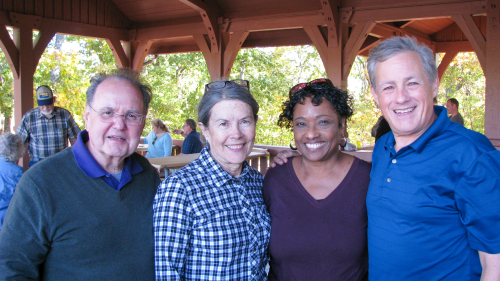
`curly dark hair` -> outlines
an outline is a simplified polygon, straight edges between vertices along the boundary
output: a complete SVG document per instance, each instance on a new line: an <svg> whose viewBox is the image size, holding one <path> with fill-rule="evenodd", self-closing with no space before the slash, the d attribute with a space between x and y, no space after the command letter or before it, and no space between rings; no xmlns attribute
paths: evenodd
<svg viewBox="0 0 500 281"><path fill-rule="evenodd" d="M305 97L310 97L314 105L322 104L323 98L331 103L335 109L339 117L339 122L343 117L347 120L353 115L352 102L352 97L345 91L341 90L329 83L323 82L318 82L316 83L308 84L303 88L295 92L290 91L288 100L283 103L282 108L282 112L279 117L278 122L278 126L288 129L293 129L293 114L296 103L304 104ZM340 123L339 127L343 125Z"/></svg>

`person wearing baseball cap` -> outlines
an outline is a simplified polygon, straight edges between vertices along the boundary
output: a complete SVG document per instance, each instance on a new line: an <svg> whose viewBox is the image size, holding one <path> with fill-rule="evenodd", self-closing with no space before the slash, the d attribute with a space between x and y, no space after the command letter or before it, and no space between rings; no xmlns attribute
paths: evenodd
<svg viewBox="0 0 500 281"><path fill-rule="evenodd" d="M17 129L16 134L20 135L23 139L24 143L28 143L28 152L30 156L30 167L39 161L68 147L68 140L73 145L76 141L78 135L81 131L68 110L55 106L56 97L53 93L50 87L46 85L42 85L37 88L36 95L38 106L28 111L23 117Z"/></svg>

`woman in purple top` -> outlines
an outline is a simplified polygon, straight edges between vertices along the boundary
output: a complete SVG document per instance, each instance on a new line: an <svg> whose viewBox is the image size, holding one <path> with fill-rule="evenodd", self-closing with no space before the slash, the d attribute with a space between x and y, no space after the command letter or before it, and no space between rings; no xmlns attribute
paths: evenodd
<svg viewBox="0 0 500 281"><path fill-rule="evenodd" d="M289 100L285 102L278 123L282 127L293 129L296 148L301 155L293 158L285 164L269 170L264 181L264 199L271 216L271 235L269 249L271 255L269 280L367 280L367 216L365 203L370 174L371 164L339 151L340 144L343 139L343 127L349 117L353 114L350 95L336 88L329 79L317 79L307 83L301 83L290 89Z"/></svg>

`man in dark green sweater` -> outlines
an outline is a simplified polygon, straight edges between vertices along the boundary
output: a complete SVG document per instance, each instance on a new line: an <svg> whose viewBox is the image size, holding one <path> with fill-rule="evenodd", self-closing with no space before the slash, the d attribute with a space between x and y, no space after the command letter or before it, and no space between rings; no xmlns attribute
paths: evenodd
<svg viewBox="0 0 500 281"><path fill-rule="evenodd" d="M109 74L102 74L93 78L92 83L87 92L87 100L84 118L86 129L81 132L75 145L40 162L28 170L21 179L8 209L0 235L0 280L12 279L17 280L35 279L48 280L154 280L154 252L152 203L160 180L158 174L145 158L134 152L139 142L151 97L151 89L141 83L136 73L122 69Z"/></svg>

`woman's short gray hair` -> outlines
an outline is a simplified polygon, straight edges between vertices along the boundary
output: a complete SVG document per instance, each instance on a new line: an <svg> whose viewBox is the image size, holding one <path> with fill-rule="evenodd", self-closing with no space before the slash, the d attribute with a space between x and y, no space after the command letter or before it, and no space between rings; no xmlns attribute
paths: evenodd
<svg viewBox="0 0 500 281"><path fill-rule="evenodd" d="M5 133L0 136L0 157L4 157L5 161L17 163L17 162L23 155L25 150L23 141L21 136L15 134L9 133Z"/></svg>
<svg viewBox="0 0 500 281"><path fill-rule="evenodd" d="M211 111L214 105L221 101L226 100L239 100L251 106L255 121L258 117L259 106L255 99L250 92L248 88L239 84L229 81L223 81L227 83L221 88L207 88L205 92L198 105L198 122L200 122L206 127L208 127Z"/></svg>
<svg viewBox="0 0 500 281"><path fill-rule="evenodd" d="M369 57L367 61L367 67L372 87L373 86L376 90L375 70L377 62L383 62L398 54L405 52L414 52L418 54L422 62L423 67L432 86L438 74L436 66L434 54L430 48L422 44L419 44L416 39L408 36L404 37L395 36L383 41L370 51Z"/></svg>
<svg viewBox="0 0 500 281"><path fill-rule="evenodd" d="M143 115L146 115L152 98L152 91L151 87L144 82L140 77L140 75L137 71L127 68L118 68L120 69L115 69L108 72L102 72L98 74L91 78L91 84L87 90L86 95L86 103L91 105L97 88L101 83L107 79L112 77L125 80L131 83L137 87L140 91L143 98L143 102L144 106L143 111Z"/></svg>

